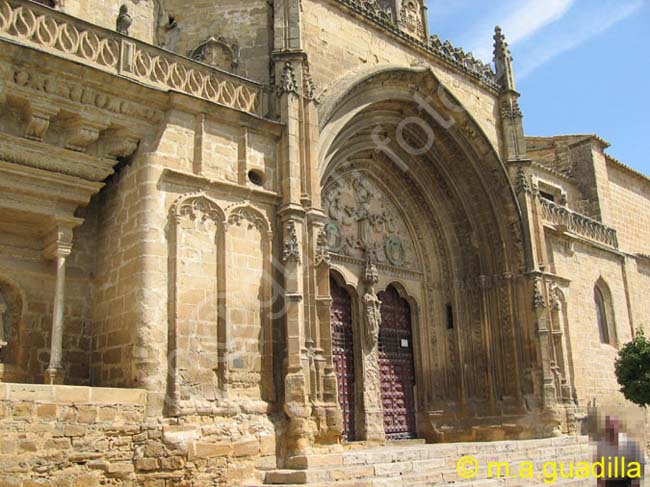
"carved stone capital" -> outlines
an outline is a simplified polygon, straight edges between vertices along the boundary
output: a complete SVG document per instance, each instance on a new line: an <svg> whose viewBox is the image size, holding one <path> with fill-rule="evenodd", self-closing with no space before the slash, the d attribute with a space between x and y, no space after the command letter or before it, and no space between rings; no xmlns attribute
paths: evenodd
<svg viewBox="0 0 650 487"><path fill-rule="evenodd" d="M73 241L73 230L71 227L57 224L49 231L45 238L43 254L46 258L53 259L60 257L66 257L71 253Z"/></svg>

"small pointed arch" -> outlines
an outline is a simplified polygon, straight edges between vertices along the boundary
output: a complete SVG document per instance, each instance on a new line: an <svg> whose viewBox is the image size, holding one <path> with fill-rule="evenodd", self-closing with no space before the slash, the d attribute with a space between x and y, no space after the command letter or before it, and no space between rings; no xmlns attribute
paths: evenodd
<svg viewBox="0 0 650 487"><path fill-rule="evenodd" d="M413 297L405 285L401 281L393 280L388 282L382 292L386 293L390 291L397 294L397 296L407 302L412 312L416 307L417 309L417 304Z"/></svg>
<svg viewBox="0 0 650 487"><path fill-rule="evenodd" d="M597 281L594 287L594 300L596 311L596 316L600 339L601 342L616 347L618 343L616 329L614 312L610 288L601 276Z"/></svg>
<svg viewBox="0 0 650 487"><path fill-rule="evenodd" d="M247 201L241 201L243 202L232 204L226 208L226 220L228 225L241 225L242 221L246 220L257 228L262 233L266 233L269 239L271 238L272 234L270 221L264 212L260 209Z"/></svg>
<svg viewBox="0 0 650 487"><path fill-rule="evenodd" d="M202 223L209 219L215 222L222 229L226 219L223 211L217 202L202 192L196 192L194 193L184 194L177 199L172 206L171 211L172 215L177 221L183 217L187 217L193 220L197 220Z"/></svg>

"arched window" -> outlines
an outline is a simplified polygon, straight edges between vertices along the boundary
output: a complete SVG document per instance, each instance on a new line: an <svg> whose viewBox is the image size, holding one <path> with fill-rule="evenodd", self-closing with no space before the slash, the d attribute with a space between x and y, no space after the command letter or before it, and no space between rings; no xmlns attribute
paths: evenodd
<svg viewBox="0 0 650 487"><path fill-rule="evenodd" d="M617 340L614 322L613 310L611 302L611 297L608 289L604 283L599 282L594 288L594 297L596 309L597 324L598 324L600 338L601 342L614 346L617 344Z"/></svg>

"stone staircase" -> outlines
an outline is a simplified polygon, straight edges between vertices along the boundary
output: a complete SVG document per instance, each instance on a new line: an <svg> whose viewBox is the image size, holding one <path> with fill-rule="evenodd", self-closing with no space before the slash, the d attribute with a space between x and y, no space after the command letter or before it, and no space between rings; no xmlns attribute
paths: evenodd
<svg viewBox="0 0 650 487"><path fill-rule="evenodd" d="M266 471L264 486L279 485L294 487L307 485L315 487L418 487L443 485L466 486L515 486L544 485L543 466L545 462L591 462L594 451L587 437L576 436L533 440L489 442L480 443L430 444L415 442L397 442L379 447L350 445L308 456L297 456L290 459L288 469ZM456 466L459 459L467 454L475 457L479 464L478 474L471 480L462 479L457 473ZM498 478L496 473L488 475L487 462L509 462L510 478ZM579 486L594 486L596 482L593 478L585 479L561 479L558 466L557 480L552 485ZM519 474L522 462L533 462L534 478L522 478Z"/></svg>

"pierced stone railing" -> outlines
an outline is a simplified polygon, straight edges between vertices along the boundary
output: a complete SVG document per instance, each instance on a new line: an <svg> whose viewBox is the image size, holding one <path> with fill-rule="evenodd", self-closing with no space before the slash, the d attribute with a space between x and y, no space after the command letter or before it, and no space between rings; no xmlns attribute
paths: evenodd
<svg viewBox="0 0 650 487"><path fill-rule="evenodd" d="M263 85L206 65L75 18L27 0L0 0L0 39L27 46L78 62L115 74L136 80L144 84L170 90L174 90L208 100L221 105L262 116L265 114Z"/></svg>
<svg viewBox="0 0 650 487"><path fill-rule="evenodd" d="M538 199L540 203L542 211L542 220L551 224L565 227L567 231L591 240L610 246L614 248L618 248L618 242L616 230L600 222L578 213L572 211L540 196Z"/></svg>

